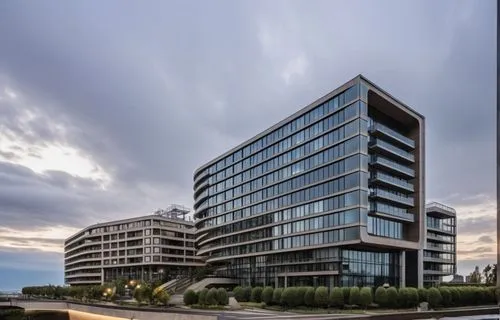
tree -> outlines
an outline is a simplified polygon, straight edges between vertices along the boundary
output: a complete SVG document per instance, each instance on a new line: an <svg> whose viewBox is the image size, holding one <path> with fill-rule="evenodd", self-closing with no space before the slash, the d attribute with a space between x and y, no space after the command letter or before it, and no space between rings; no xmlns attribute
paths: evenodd
<svg viewBox="0 0 500 320"><path fill-rule="evenodd" d="M197 303L197 297L196 293L192 290L187 290L184 294L183 298L184 304L189 306Z"/></svg>
<svg viewBox="0 0 500 320"><path fill-rule="evenodd" d="M206 304L209 305L216 305L218 304L217 299L217 289L215 288L211 288L206 295Z"/></svg>
<svg viewBox="0 0 500 320"><path fill-rule="evenodd" d="M245 294L243 288L240 286L238 286L234 288L233 291L235 299L239 302L245 302Z"/></svg>
<svg viewBox="0 0 500 320"><path fill-rule="evenodd" d="M281 295L281 303L286 306L289 307L295 307L296 305L296 293L297 289L294 287L286 287Z"/></svg>
<svg viewBox="0 0 500 320"><path fill-rule="evenodd" d="M166 306L167 306L170 299L170 295L164 290L163 290L158 293L157 298L160 303Z"/></svg>
<svg viewBox="0 0 500 320"><path fill-rule="evenodd" d="M313 307L315 303L315 289L312 287L307 287L304 296L304 304L309 307Z"/></svg>
<svg viewBox="0 0 500 320"><path fill-rule="evenodd" d="M352 287L350 290L349 304L352 305L360 305L360 291L358 287Z"/></svg>
<svg viewBox="0 0 500 320"><path fill-rule="evenodd" d="M307 291L307 287L299 287L298 286L296 295L297 293L296 299L297 299L296 303L298 306L302 306L305 305L305 295Z"/></svg>
<svg viewBox="0 0 500 320"><path fill-rule="evenodd" d="M427 298L428 292L426 288L419 288L418 290L419 302L427 302Z"/></svg>
<svg viewBox="0 0 500 320"><path fill-rule="evenodd" d="M440 287L439 290L440 293L442 298L442 302L444 307L448 307L451 306L452 302L452 295L450 291L447 287Z"/></svg>
<svg viewBox="0 0 500 320"><path fill-rule="evenodd" d="M399 288L398 293L398 306L401 307L407 307L408 305L408 289L404 287L403 288Z"/></svg>
<svg viewBox="0 0 500 320"><path fill-rule="evenodd" d="M431 308L433 308L437 307L441 305L442 297L440 291L436 288L433 287L428 290L428 302Z"/></svg>
<svg viewBox="0 0 500 320"><path fill-rule="evenodd" d="M393 308L397 308L398 304L398 297L399 297L397 289L394 287L389 287L387 290L387 296L388 306Z"/></svg>
<svg viewBox="0 0 500 320"><path fill-rule="evenodd" d="M413 308L417 306L419 302L419 297L418 290L415 288L413 288L409 287L407 293L407 304L408 306Z"/></svg>
<svg viewBox="0 0 500 320"><path fill-rule="evenodd" d="M330 301L331 305L338 308L342 308L344 305L344 297L342 288L338 287L334 287L330 295Z"/></svg>
<svg viewBox="0 0 500 320"><path fill-rule="evenodd" d="M253 289L249 286L243 288L243 292L244 300L241 301L246 302L250 301L252 290Z"/></svg>
<svg viewBox="0 0 500 320"><path fill-rule="evenodd" d="M220 289L217 289L217 301L219 305L224 306L229 304L229 297L227 293L226 289L222 288L218 288Z"/></svg>
<svg viewBox="0 0 500 320"><path fill-rule="evenodd" d="M329 301L328 289L326 287L322 286L319 287L315 289L315 297L314 299L317 306L325 308L328 307Z"/></svg>
<svg viewBox="0 0 500 320"><path fill-rule="evenodd" d="M379 306L383 307L387 306L387 293L385 288L381 286L380 286L376 289L375 294L375 301Z"/></svg>
<svg viewBox="0 0 500 320"><path fill-rule="evenodd" d="M269 287L265 287L262 292L262 301L267 305L271 305L273 298L273 293L274 289L273 288L268 286Z"/></svg>
<svg viewBox="0 0 500 320"><path fill-rule="evenodd" d="M283 291L283 289L281 288L276 288L275 290L274 288L272 302L275 304L281 304L281 298Z"/></svg>
<svg viewBox="0 0 500 320"><path fill-rule="evenodd" d="M344 298L344 305L345 305L349 304L350 294L350 288L348 287L343 287L342 290Z"/></svg>
<svg viewBox="0 0 500 320"><path fill-rule="evenodd" d="M365 309L373 302L372 289L369 287L363 287L360 291L359 304Z"/></svg>
<svg viewBox="0 0 500 320"><path fill-rule="evenodd" d="M254 287L251 292L250 302L255 302L260 303L262 300L262 294L263 288L261 287Z"/></svg>
<svg viewBox="0 0 500 320"><path fill-rule="evenodd" d="M494 264L492 265L489 264L484 268L483 273L486 285L496 285L497 279L497 264Z"/></svg>
<svg viewBox="0 0 500 320"><path fill-rule="evenodd" d="M208 289L204 288L199 292L198 299L198 304L201 305L207 305L207 300L206 298L208 293Z"/></svg>

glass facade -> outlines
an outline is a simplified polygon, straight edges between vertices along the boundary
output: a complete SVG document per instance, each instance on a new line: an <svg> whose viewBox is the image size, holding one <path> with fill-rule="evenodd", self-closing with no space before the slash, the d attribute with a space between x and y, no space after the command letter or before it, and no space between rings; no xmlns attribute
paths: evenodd
<svg viewBox="0 0 500 320"><path fill-rule="evenodd" d="M242 284L279 286L300 284L333 286L342 283L362 283L369 285L388 279L399 281L399 252L386 249L371 251L361 245L361 232L368 232L374 236L384 238L405 239L405 224L412 221L414 167L414 141L375 114L370 114L371 106L363 94L365 89L359 79L336 94L325 97L321 103L303 110L295 117L271 129L197 170L194 175L196 242L198 254L207 257L207 263L215 265L218 275L240 279ZM383 135L372 134L372 126L376 120ZM366 265L368 273L364 276L358 272L358 263ZM383 213L393 218L386 219L379 214ZM382 161L381 165L372 165L374 161ZM388 263L387 269L380 267Z"/></svg>

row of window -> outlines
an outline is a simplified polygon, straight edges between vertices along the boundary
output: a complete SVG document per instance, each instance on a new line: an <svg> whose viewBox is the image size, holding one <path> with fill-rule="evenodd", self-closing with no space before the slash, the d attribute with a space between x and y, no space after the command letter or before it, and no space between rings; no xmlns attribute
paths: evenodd
<svg viewBox="0 0 500 320"><path fill-rule="evenodd" d="M330 177L335 175L335 169L340 170L339 165L332 164L325 169L321 168L312 173L308 173L303 175L281 183L278 185L264 189L242 197L236 198L231 198L231 194L229 194L230 200L227 202L214 207L209 208L207 211L208 216L221 214L221 213L232 210L241 206L245 206L251 203L264 199L305 186L326 177ZM345 152L354 153L359 151L360 139L362 140L363 136L357 136L335 147L342 151L342 156L346 154ZM279 186L289 191L279 192ZM362 180L367 182L367 177ZM311 180L313 179L319 179L317 180ZM250 197L256 197L253 199Z"/></svg>
<svg viewBox="0 0 500 320"><path fill-rule="evenodd" d="M452 264L443 264L428 262L424 262L424 271L437 271L445 273L453 274L455 269L455 266Z"/></svg>
<svg viewBox="0 0 500 320"><path fill-rule="evenodd" d="M333 227L341 225L354 223L359 222L359 209L353 209L342 212L335 213L319 217L312 218L289 223L273 227L272 232L272 236L277 236L284 235L318 229L327 228Z"/></svg>
<svg viewBox="0 0 500 320"><path fill-rule="evenodd" d="M332 161L339 158L333 155L343 149L344 156L358 151L356 150L350 150L355 147L354 143L349 143L350 139L344 143L323 151L310 158L301 161L280 170L231 189L210 198L207 203L212 206L218 204L255 190L258 190L267 185L278 182L291 184L301 176L291 179L290 177ZM350 157L348 161L343 159L331 164L334 174L338 174L359 168L359 157ZM277 184L266 189L279 188L280 184ZM251 195L245 196L249 199ZM353 139L357 140L357 136ZM259 200L251 200L254 202ZM243 201L245 204L245 197Z"/></svg>
<svg viewBox="0 0 500 320"><path fill-rule="evenodd" d="M316 245L320 245L329 243L333 243L341 241L346 241L359 239L359 227L351 227L347 228L338 230L334 230L297 236L293 236L277 240L273 240L273 249L285 249Z"/></svg>
<svg viewBox="0 0 500 320"><path fill-rule="evenodd" d="M367 232L370 234L382 237L385 237L397 239L403 239L403 224L399 222L391 221L376 217L368 216L367 225Z"/></svg>
<svg viewBox="0 0 500 320"><path fill-rule="evenodd" d="M327 136L326 134L314 140L309 139L313 137L308 137L300 142L310 141L299 146L299 142L295 143L291 144L292 150L281 154L277 157L273 157L290 148L280 149L266 156L261 159L256 159L251 165L255 167L239 173L243 169L236 165L225 170L225 174L218 177L212 177L210 181L212 185L210 188L210 194L214 194L230 187L249 180L264 173L274 170L284 164L289 163L306 155L324 146L330 145L360 132L360 128L366 128L366 120L353 120L358 116L354 113L351 118L347 118L341 124L348 122L348 123L334 130L330 130L336 126L321 128L317 135L321 133L329 131ZM350 110L349 108L344 110Z"/></svg>
<svg viewBox="0 0 500 320"><path fill-rule="evenodd" d="M373 179L377 179L388 182L389 183L400 186L404 188L408 189L407 193L409 193L413 192L414 188L413 184L404 179L379 171L372 171L371 174L371 178Z"/></svg>
<svg viewBox="0 0 500 320"><path fill-rule="evenodd" d="M209 231L207 238L211 239L218 236L266 225L276 223L290 221L290 220L331 211L338 207L339 198L333 197L332 198L326 199L279 211L240 221L235 222L227 225L223 225L218 228ZM345 221L344 212L337 212L339 224L344 224L343 221ZM235 212L234 211L233 217L239 219L242 217ZM230 222L229 217L232 214L228 214L224 223ZM201 223L201 227L209 226L209 225ZM365 215L366 213L366 209L361 209ZM360 208L356 209L350 209L359 212ZM350 218L346 219L349 221Z"/></svg>
<svg viewBox="0 0 500 320"><path fill-rule="evenodd" d="M455 255L451 253L446 253L430 251L424 250L424 257L439 259L451 260L452 263L455 259Z"/></svg>
<svg viewBox="0 0 500 320"><path fill-rule="evenodd" d="M208 173L213 174L238 161L266 147L300 129L330 113L343 107L356 99L358 95L358 86L354 86L349 89L301 116L294 120L293 120L265 136L230 155L208 168Z"/></svg>
<svg viewBox="0 0 500 320"><path fill-rule="evenodd" d="M249 216L253 214L259 214L268 211L286 206L293 203L298 203L308 201L328 195L333 193L333 183L331 181L312 188L296 192L290 195L288 195L247 208ZM367 206L367 191L360 190L350 192L332 197L328 199L321 200L324 206L324 211L328 211L356 205ZM249 223L241 222L232 224L235 232L240 228L244 228L261 225L273 216L267 214L268 218L257 217L254 221L251 218ZM296 208L283 211L284 213L283 218L286 222L289 212L296 215L297 213L304 212L305 206L309 207L311 204L306 204L300 209ZM217 222L211 219L205 221L199 226L204 227L209 227L213 225L218 225L232 221L221 220ZM231 217L231 214L221 216L225 218ZM240 218L236 214L233 218ZM275 220L279 222L284 220ZM288 198L287 201L282 199ZM279 215L274 218L278 219ZM285 205L282 203L288 203Z"/></svg>
<svg viewBox="0 0 500 320"><path fill-rule="evenodd" d="M113 225L100 227L91 229L77 235L67 240L66 243L69 243L78 238L84 235L95 235L103 233L112 232L137 228L141 228L153 225L154 226L159 226L173 228L183 228L193 228L193 227L181 223L177 223L166 221L160 220L156 220L146 219L148 220L137 221L128 223L124 223ZM110 236L114 239L118 239L118 235L113 235L104 235L105 239L103 240L109 240ZM68 250L81 244L81 240L80 242L67 246L67 250ZM123 238L124 238L124 233L122 233ZM133 233L130 235L133 236Z"/></svg>
<svg viewBox="0 0 500 320"><path fill-rule="evenodd" d="M454 244L441 244L430 242L429 241L426 245L427 249L431 250L433 249L447 251L451 252L455 252L455 248L456 249Z"/></svg>
<svg viewBox="0 0 500 320"><path fill-rule="evenodd" d="M439 229L447 232L454 233L456 232L455 222L455 218L442 219L434 217L426 216L427 222L427 227L430 228Z"/></svg>
<svg viewBox="0 0 500 320"><path fill-rule="evenodd" d="M210 241L208 245L203 245L202 249L245 242L273 237L280 237L289 234L335 227L337 226L359 222L359 208L346 211L340 212L318 217L302 220L281 225L270 228L266 228L254 231L234 235L230 235L213 241Z"/></svg>
<svg viewBox="0 0 500 320"><path fill-rule="evenodd" d="M218 183L209 188L209 194L214 195L227 189L266 173L270 171L274 170L282 165L289 163L311 153L309 151L316 151L319 147L331 145L353 136L359 133L359 120L354 120L346 125L323 136L309 143L285 153L275 158L262 163L250 169ZM309 158L305 159L298 163L294 164L273 172L265 176L260 178L267 182L260 183L263 185L277 181L291 175L297 171L297 167L307 167L312 168L315 161L321 161L316 158L323 157L326 162L336 158L334 153L325 154L325 150L321 153ZM254 185L254 180L248 183ZM311 144L314 147L310 148ZM245 184L243 188L245 191ZM249 189L255 189L255 187Z"/></svg>
<svg viewBox="0 0 500 320"><path fill-rule="evenodd" d="M359 227L351 227L351 228L315 233L304 235L293 236L285 238L244 245L223 248L212 252L211 257L221 257L268 251L311 246L337 242L342 241L354 240L359 239Z"/></svg>
<svg viewBox="0 0 500 320"><path fill-rule="evenodd" d="M328 131L331 136L331 142L335 136L339 137L343 129L331 130L358 117L360 112L360 103L358 102L349 106L320 122L311 128L305 129L303 138L301 133L299 139L294 139L296 143L292 143L291 138L288 138L230 167L208 178L208 182L213 185L244 170L242 179L247 180L252 176L251 171L247 169L259 164L268 159L273 158L277 155L283 153L289 149L295 148L288 153L288 159L290 154L302 152L296 149L307 146L306 151L313 148L318 149L317 145L321 144L325 145L326 141L324 139L318 138L312 141L310 139ZM266 162L267 167L272 166L270 170L279 166L278 160L272 159ZM367 121L365 119L360 125L364 133L367 133ZM301 147L294 147L305 141L309 141L308 143L301 145ZM359 131L359 126L354 127ZM258 168L255 170L263 170ZM307 140L305 131L307 133Z"/></svg>

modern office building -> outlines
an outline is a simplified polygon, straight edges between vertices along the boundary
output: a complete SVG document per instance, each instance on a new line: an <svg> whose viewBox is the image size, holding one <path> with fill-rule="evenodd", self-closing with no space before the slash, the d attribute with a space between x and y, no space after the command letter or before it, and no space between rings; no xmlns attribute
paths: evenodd
<svg viewBox="0 0 500 320"><path fill-rule="evenodd" d="M426 240L424 254L424 265L423 269L424 275L424 286L434 286L442 282L444 276L450 276L456 274L456 211L452 208L436 202L433 202L426 205Z"/></svg>
<svg viewBox="0 0 500 320"><path fill-rule="evenodd" d="M185 215L190 211L178 205L173 205L164 210L159 210L150 215L98 224L87 227L65 240L65 284L75 285L102 284L120 278L131 280L153 281L166 279L189 274L194 268L205 265L200 258L195 255L194 240L195 233L193 221L188 220Z"/></svg>
<svg viewBox="0 0 500 320"><path fill-rule="evenodd" d="M423 249L425 240L424 171L424 117L360 75L275 125L197 169L194 174L194 200L197 254L205 257L208 264L216 269L218 275L238 279L241 284L278 286L307 285L343 286L362 285L423 285Z"/></svg>

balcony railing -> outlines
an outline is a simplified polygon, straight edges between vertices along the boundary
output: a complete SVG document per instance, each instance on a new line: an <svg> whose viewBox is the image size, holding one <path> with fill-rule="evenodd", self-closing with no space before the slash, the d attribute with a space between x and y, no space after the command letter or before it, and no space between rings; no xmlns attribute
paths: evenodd
<svg viewBox="0 0 500 320"><path fill-rule="evenodd" d="M414 148L415 148L415 141L405 136L394 130L387 127L386 126L379 123L374 123L370 128L370 132L377 131L378 131L402 143L409 147Z"/></svg>
<svg viewBox="0 0 500 320"><path fill-rule="evenodd" d="M369 145L372 147L377 147L387 151L399 157L409 161L414 162L414 155L387 142L376 138L373 138Z"/></svg>
<svg viewBox="0 0 500 320"><path fill-rule="evenodd" d="M409 168L406 166L391 160L385 158L380 156L375 156L375 155L371 157L371 164L379 164L390 169L397 171L406 175L410 177L415 177L415 172L413 169Z"/></svg>
<svg viewBox="0 0 500 320"><path fill-rule="evenodd" d="M412 192L414 191L414 185L405 180L400 178L399 178L386 174L380 172L376 172L373 176L373 180L377 180L393 185L399 187Z"/></svg>
<svg viewBox="0 0 500 320"><path fill-rule="evenodd" d="M412 197L403 196L395 194L392 193L381 189L376 188L371 191L370 195L376 197L382 198L388 200L400 203L406 205L410 206L414 206L414 198Z"/></svg>
<svg viewBox="0 0 500 320"><path fill-rule="evenodd" d="M410 213L406 212L399 212L386 210L380 207L375 204L371 204L373 205L370 205L370 210L374 213L380 213L384 215L392 216L396 218L401 218L407 221L415 222L414 221L414 215Z"/></svg>

